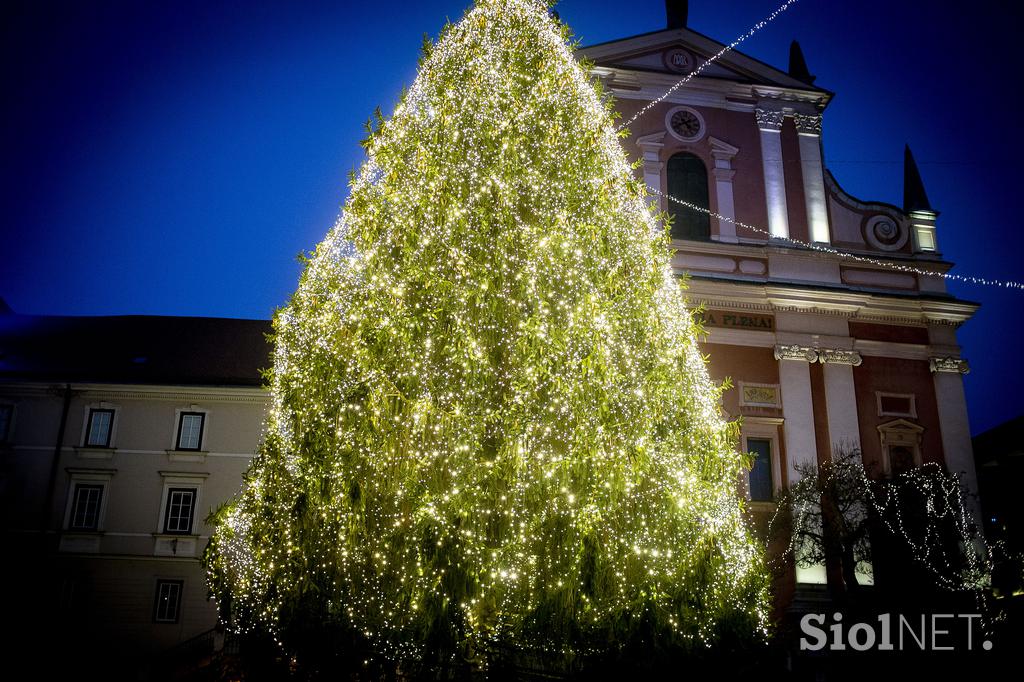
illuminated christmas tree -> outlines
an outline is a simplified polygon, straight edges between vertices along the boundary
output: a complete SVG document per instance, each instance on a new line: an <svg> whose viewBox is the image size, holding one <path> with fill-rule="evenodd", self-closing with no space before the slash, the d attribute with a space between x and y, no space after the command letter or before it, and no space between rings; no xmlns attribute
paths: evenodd
<svg viewBox="0 0 1024 682"><path fill-rule="evenodd" d="M275 359L269 378L273 396L264 438L239 497L222 511L207 557L214 592L229 601L241 627L273 633L288 650L324 631L349 632L370 651L399 661L484 662L495 643L597 655L635 641L689 650L716 645L724 636L764 633L768 594L760 549L745 529L736 487L745 463L735 448L736 429L719 416L720 389L709 380L678 280L671 271L665 231L649 209L620 144L609 105L573 56L566 31L534 0L482 0L424 53L419 75L390 118L370 125L366 164L354 181L340 221L309 259L297 291L275 320Z"/></svg>

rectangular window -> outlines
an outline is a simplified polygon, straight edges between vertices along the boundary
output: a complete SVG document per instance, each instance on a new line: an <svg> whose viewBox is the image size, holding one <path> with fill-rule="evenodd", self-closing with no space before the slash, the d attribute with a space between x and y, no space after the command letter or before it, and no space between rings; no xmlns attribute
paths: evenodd
<svg viewBox="0 0 1024 682"><path fill-rule="evenodd" d="M69 530L98 530L98 525L100 508L104 486L100 484L91 484L77 483L74 487L72 508L69 523Z"/></svg>
<svg viewBox="0 0 1024 682"><path fill-rule="evenodd" d="M915 226L918 238L918 244L921 251L936 251L935 229L931 227L920 225Z"/></svg>
<svg viewBox="0 0 1024 682"><path fill-rule="evenodd" d="M205 414L201 413L189 412L183 412L180 416L176 447L179 450L199 450L201 445Z"/></svg>
<svg viewBox="0 0 1024 682"><path fill-rule="evenodd" d="M110 444L112 426L114 411L110 409L90 409L85 442L86 447L94 447L107 448Z"/></svg>
<svg viewBox="0 0 1024 682"><path fill-rule="evenodd" d="M879 392L877 395L878 409L879 416L898 416L916 418L916 405L915 396L911 394L897 394L883 393Z"/></svg>
<svg viewBox="0 0 1024 682"><path fill-rule="evenodd" d="M177 580L157 580L156 599L154 613L154 621L158 623L174 623L178 622L183 581Z"/></svg>
<svg viewBox="0 0 1024 682"><path fill-rule="evenodd" d="M747 448L754 456L753 465L749 473L749 480L750 500L758 502L773 502L774 494L771 454L771 440L763 439L747 438Z"/></svg>
<svg viewBox="0 0 1024 682"><path fill-rule="evenodd" d="M195 488L169 488L167 496L167 506L165 512L164 532L171 534L191 534L197 492Z"/></svg>
<svg viewBox="0 0 1024 682"><path fill-rule="evenodd" d="M8 441L10 434L11 425L13 417L13 405L0 405L0 444Z"/></svg>

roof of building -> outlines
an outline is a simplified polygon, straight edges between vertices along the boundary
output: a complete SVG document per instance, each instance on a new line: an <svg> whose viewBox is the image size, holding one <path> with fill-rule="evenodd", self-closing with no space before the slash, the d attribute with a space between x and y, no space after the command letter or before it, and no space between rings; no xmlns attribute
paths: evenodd
<svg viewBox="0 0 1024 682"><path fill-rule="evenodd" d="M273 330L268 320L155 316L108 316L86 317L21 315L0 312L0 380L18 380L169 385L258 386L262 384L261 370L270 367L272 346L266 335Z"/></svg>
<svg viewBox="0 0 1024 682"><path fill-rule="evenodd" d="M1010 457L1024 457L1024 447L1022 447L1022 437L1024 437L1024 415L1020 415L996 426L976 436L972 440L973 447L978 466L984 466L990 462L997 462Z"/></svg>
<svg viewBox="0 0 1024 682"><path fill-rule="evenodd" d="M577 53L597 65L640 72L647 71L678 77L683 73L671 70L658 59L650 63L644 58L655 54L660 55L669 47L681 47L696 54L701 60L710 60L712 56L721 54L714 63L700 72L698 80L728 80L755 85L776 87L813 94L825 106L834 93L799 77L811 78L809 74L793 75L736 49L726 50L726 45L687 26L672 28L665 28L641 34L579 47Z"/></svg>

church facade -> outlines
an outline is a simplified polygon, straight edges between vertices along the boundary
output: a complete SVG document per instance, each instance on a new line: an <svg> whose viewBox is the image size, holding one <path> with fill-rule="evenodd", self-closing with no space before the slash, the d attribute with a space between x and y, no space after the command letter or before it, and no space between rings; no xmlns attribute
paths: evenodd
<svg viewBox="0 0 1024 682"><path fill-rule="evenodd" d="M701 309L707 334L703 344L713 378L732 381L722 406L729 418L742 418L742 450L756 455L745 492L756 517L773 513L775 496L804 472L843 453L859 451L869 471L885 476L932 461L962 475L969 492L978 492L962 377L969 369L956 338L956 329L972 317L978 305L948 295L942 275L953 266L943 258L937 221L909 147L905 151L904 206L859 199L846 192L824 164L823 123L833 93L815 85L798 44L794 42L786 72L732 50L708 65L707 61L726 47L686 26L686 2L668 0L666 29L583 48L580 52L610 94L630 133L623 143L648 188L653 209L670 215L675 270L688 276L690 302ZM825 567L796 570L795 583L825 583ZM686 76L690 79L662 100L665 93Z"/></svg>

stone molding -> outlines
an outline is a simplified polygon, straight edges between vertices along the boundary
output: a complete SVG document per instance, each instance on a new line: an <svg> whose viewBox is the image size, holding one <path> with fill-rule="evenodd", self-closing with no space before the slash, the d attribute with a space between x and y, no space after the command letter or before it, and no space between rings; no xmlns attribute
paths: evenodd
<svg viewBox="0 0 1024 682"><path fill-rule="evenodd" d="M759 107L755 109L755 116L759 130L766 131L779 132L781 130L785 116L785 112L765 109Z"/></svg>
<svg viewBox="0 0 1024 682"><path fill-rule="evenodd" d="M818 114L813 114L809 115L803 114L794 114L794 120L799 134L820 136L822 131L822 115Z"/></svg>
<svg viewBox="0 0 1024 682"><path fill-rule="evenodd" d="M818 361L824 364L831 364L846 365L855 367L861 365L863 361L862 357L859 352L839 349L820 349L818 352Z"/></svg>
<svg viewBox="0 0 1024 682"><path fill-rule="evenodd" d="M818 359L818 352L812 348L795 344L791 345L776 345L774 349L774 356L776 360L794 360L812 363Z"/></svg>
<svg viewBox="0 0 1024 682"><path fill-rule="evenodd" d="M796 344L790 345L775 345L774 350L774 356L776 360L793 360L811 363L819 362L823 364L834 364L851 366L855 367L861 365L863 361L861 354L857 351L827 348L823 349L817 349Z"/></svg>
<svg viewBox="0 0 1024 682"><path fill-rule="evenodd" d="M957 373L965 375L971 371L968 362L964 359L953 357L931 357L929 360L930 371L934 373L942 372L951 373Z"/></svg>

